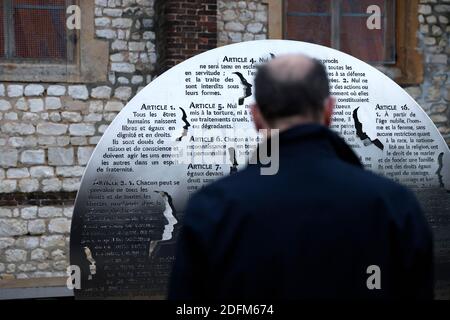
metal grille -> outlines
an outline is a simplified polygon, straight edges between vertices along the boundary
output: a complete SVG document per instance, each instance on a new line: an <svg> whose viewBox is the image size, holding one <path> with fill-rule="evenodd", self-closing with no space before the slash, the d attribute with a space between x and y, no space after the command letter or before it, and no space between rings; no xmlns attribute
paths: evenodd
<svg viewBox="0 0 450 320"><path fill-rule="evenodd" d="M5 55L5 39L4 32L5 34L4 27L4 17L3 3L0 2L0 58L3 58Z"/></svg>
<svg viewBox="0 0 450 320"><path fill-rule="evenodd" d="M288 39L304 41L331 47L333 41L331 32L332 26L332 0L310 1L312 0L302 1L294 1L287 1L286 7L287 11L286 22L286 35Z"/></svg>
<svg viewBox="0 0 450 320"><path fill-rule="evenodd" d="M3 4L2 8L3 30L1 38L3 44L2 47L3 57L14 59L27 59L56 60L67 61L67 35L65 23L66 21L66 0L2 0Z"/></svg>
<svg viewBox="0 0 450 320"><path fill-rule="evenodd" d="M395 0L301 0L286 0L285 5L285 38L290 39L311 42L335 48L371 63L377 64L381 63L386 64L395 63L396 50L395 43ZM367 8L372 5L377 5L381 10L381 29L368 29L366 23L371 14L367 14Z"/></svg>

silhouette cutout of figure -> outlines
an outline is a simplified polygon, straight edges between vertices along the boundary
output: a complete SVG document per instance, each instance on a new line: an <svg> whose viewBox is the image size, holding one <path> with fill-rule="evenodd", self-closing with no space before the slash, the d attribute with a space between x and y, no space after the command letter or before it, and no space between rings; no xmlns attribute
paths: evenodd
<svg viewBox="0 0 450 320"><path fill-rule="evenodd" d="M180 107L179 108L182 112L182 121L183 121L185 125L183 126L183 130L181 136L176 139L176 141L181 141L183 137L187 136L188 130L188 129L191 125L188 121L187 115L184 109Z"/></svg>
<svg viewBox="0 0 450 320"><path fill-rule="evenodd" d="M178 222L174 215L175 215L175 210L173 204L172 198L167 192L161 191L153 191L156 193L160 194L163 199L165 204L165 208L163 214L167 222L164 227L162 236L160 240L152 240L150 243L149 256L151 257L155 250L158 244L162 241L170 241L173 237L174 227Z"/></svg>
<svg viewBox="0 0 450 320"><path fill-rule="evenodd" d="M234 72L233 74L237 75L240 78L241 82L245 87L244 92L244 96L240 98L239 99L238 103L240 104L238 105L243 105L246 98L251 96L252 94L252 86L245 78L240 72Z"/></svg>
<svg viewBox="0 0 450 320"><path fill-rule="evenodd" d="M96 273L96 262L93 258L91 250L90 251L89 247L84 247L84 251L86 256L86 258L90 263L89 267L90 271L90 275L88 276L88 280L92 280L93 275L97 274Z"/></svg>
<svg viewBox="0 0 450 320"><path fill-rule="evenodd" d="M363 141L364 146L367 146L373 143L373 144L381 150L384 150L384 146L380 140L376 139L372 140L367 134L367 133L363 131L363 124L359 121L358 114L359 107L353 111L353 118L357 136Z"/></svg>
<svg viewBox="0 0 450 320"><path fill-rule="evenodd" d="M233 174L237 172L237 167L238 165L236 157L236 152L234 148L233 147L229 147L231 148L228 148L231 165L230 168L230 174Z"/></svg>
<svg viewBox="0 0 450 320"><path fill-rule="evenodd" d="M443 181L442 168L443 170L443 158L444 154L443 152L438 155L438 168L436 172L436 173L438 177L439 184L441 188L445 188L445 185Z"/></svg>

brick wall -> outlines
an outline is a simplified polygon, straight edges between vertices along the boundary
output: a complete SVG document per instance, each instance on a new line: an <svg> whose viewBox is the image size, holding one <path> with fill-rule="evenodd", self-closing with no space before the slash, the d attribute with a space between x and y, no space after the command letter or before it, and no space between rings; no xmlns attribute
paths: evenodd
<svg viewBox="0 0 450 320"><path fill-rule="evenodd" d="M155 10L157 13L157 30L158 73L162 73L173 66L199 53L215 48L217 45L217 0L157 0L155 4Z"/></svg>

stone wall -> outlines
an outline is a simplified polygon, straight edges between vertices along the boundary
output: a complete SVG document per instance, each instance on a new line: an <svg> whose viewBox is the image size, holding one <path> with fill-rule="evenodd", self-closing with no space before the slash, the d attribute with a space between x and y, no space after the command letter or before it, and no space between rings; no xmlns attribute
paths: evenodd
<svg viewBox="0 0 450 320"><path fill-rule="evenodd" d="M20 278L39 277L65 276L68 263L68 253L70 224L73 208L72 206L63 207L59 206L20 206L16 207L0 207L0 232L3 236L0 239L0 274L2 279L14 277Z"/></svg>
<svg viewBox="0 0 450 320"><path fill-rule="evenodd" d="M450 109L448 106L450 99L450 70L449 66L450 48L449 44L450 38L450 0L421 0L420 3L418 17L420 24L420 30L418 30L419 44L419 50L423 53L424 61L424 81L421 85L405 88L430 116L450 146Z"/></svg>
<svg viewBox="0 0 450 320"><path fill-rule="evenodd" d="M62 276L68 264L68 240L73 203L84 169L95 146L110 123L131 97L153 79L156 61L153 0L95 0L95 33L97 38L108 42L110 50L108 79L105 83L80 84L64 83L0 83L0 278L21 277Z"/></svg>
<svg viewBox="0 0 450 320"><path fill-rule="evenodd" d="M218 45L220 46L237 42L267 39L268 6L261 0L246 1L228 0L218 0Z"/></svg>
<svg viewBox="0 0 450 320"><path fill-rule="evenodd" d="M84 84L60 83L0 83L0 278L56 276L62 276L68 263L68 237L74 199L85 167L92 151L109 124L132 96L155 77L157 64L154 0L95 0L95 31L97 38L107 41L110 47L108 81L102 83ZM421 0L418 15L421 28L417 32L425 66L425 78L423 84L405 88L430 115L450 144L450 115L449 100L450 82L448 62L449 54L449 24L450 0ZM261 0L217 0L217 45L267 38L268 6ZM382 69L389 75L396 74L392 70ZM207 35L201 41L208 47ZM208 10L214 8L214 4L208 2ZM159 41L158 46L165 46L164 42ZM195 53L185 52L189 56ZM182 50L190 50L187 46Z"/></svg>

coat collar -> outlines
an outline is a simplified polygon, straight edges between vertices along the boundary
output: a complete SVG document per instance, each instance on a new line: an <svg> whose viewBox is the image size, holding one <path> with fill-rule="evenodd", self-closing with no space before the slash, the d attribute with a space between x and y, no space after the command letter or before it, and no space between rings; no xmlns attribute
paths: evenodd
<svg viewBox="0 0 450 320"><path fill-rule="evenodd" d="M314 140L323 142L330 147L332 152L342 160L359 167L364 167L355 153L339 135L323 125L317 124L304 124L302 125L298 125L284 131L279 134L280 143L280 147L293 143L296 144L302 144L305 142Z"/></svg>

